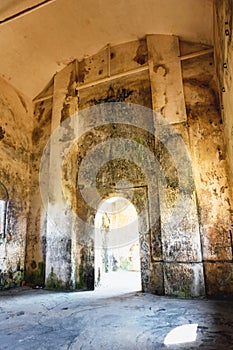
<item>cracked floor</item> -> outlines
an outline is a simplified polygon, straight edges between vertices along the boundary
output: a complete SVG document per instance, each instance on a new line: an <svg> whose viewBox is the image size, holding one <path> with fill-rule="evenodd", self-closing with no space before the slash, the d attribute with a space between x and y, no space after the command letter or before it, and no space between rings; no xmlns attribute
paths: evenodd
<svg viewBox="0 0 233 350"><path fill-rule="evenodd" d="M35 349L40 350L51 349L60 350L123 349L131 350L152 349L184 349L189 350L196 349L213 350L226 349L233 349L233 301L197 299L182 299L158 296L142 293L124 291L120 294L115 291L73 292L55 292L35 289L33 290L25 287L18 289L0 293L0 350L30 350ZM177 345L164 345L164 340L167 334L174 328L186 324L198 324L196 341Z"/></svg>

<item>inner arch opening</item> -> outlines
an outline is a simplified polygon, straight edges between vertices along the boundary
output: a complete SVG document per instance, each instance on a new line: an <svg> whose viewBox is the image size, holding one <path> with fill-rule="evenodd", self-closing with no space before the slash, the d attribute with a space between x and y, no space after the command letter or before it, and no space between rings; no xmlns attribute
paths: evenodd
<svg viewBox="0 0 233 350"><path fill-rule="evenodd" d="M133 204L127 199L123 197L115 196L104 200L100 204L97 211L95 219L95 289L99 292L108 291L123 292L141 291L141 277L140 248L138 222L137 212Z"/></svg>

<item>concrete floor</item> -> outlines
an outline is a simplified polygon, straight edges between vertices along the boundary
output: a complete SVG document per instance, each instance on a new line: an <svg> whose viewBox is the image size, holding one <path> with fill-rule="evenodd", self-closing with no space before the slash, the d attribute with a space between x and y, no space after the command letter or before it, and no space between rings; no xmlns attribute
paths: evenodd
<svg viewBox="0 0 233 350"><path fill-rule="evenodd" d="M123 349L131 350L164 349L205 349L226 350L233 349L233 301L195 300L188 300L165 297L161 297L143 293L133 292L129 293L117 291L113 289L105 290L98 289L93 292L54 292L37 289L32 290L26 287L0 293L0 350L6 350L42 350L49 349L60 350ZM164 346L164 340L167 334L174 328L186 324L198 324L196 341L179 345Z"/></svg>

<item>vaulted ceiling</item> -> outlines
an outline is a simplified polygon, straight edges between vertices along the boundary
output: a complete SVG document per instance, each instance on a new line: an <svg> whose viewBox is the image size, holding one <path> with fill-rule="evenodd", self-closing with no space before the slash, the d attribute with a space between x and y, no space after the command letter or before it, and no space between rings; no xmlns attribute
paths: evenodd
<svg viewBox="0 0 233 350"><path fill-rule="evenodd" d="M213 41L212 16L213 18L212 0L83 0L50 0L42 6L11 20L2 21L17 13L44 1L42 0L0 0L0 62L0 75L22 92L32 98L36 96L45 86L54 74L75 58L81 59L86 56L96 53L108 43L112 45L137 39L147 34L170 34L177 35L183 40L197 42L212 45Z"/></svg>

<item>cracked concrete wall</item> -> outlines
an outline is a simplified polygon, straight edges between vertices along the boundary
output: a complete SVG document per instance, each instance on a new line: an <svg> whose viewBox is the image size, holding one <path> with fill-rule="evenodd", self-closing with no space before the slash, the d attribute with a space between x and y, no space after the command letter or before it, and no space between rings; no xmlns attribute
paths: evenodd
<svg viewBox="0 0 233 350"><path fill-rule="evenodd" d="M147 206L147 214L138 221L141 231L146 233L141 243L143 289L154 293L183 296L222 295L232 294L232 244L229 230L231 222L231 203L224 133L219 107L212 54L181 62L178 56L203 49L202 45L180 42L173 36L150 35L145 39L108 48L79 62L75 61L54 76L53 91L53 100L47 100L36 104L33 137L35 142L33 154L32 175L31 227L28 233L27 265L29 280L43 270L46 276L46 286L53 288L71 288L80 287L90 289L94 288L94 232L93 225L95 214L94 206L99 206L93 195L93 184L103 198L120 193L115 185L121 180L128 180L136 190L132 201L138 213ZM85 109L91 106L100 106L107 102L127 102L153 109L162 116L163 123L149 114L147 120L135 109L135 122L141 119L154 135L130 126L109 124L101 127L97 124L95 111L86 118ZM147 161L148 174L161 171L165 177L158 176L158 180L149 185L147 179L136 165L135 154L127 149L121 140L116 148L110 146L105 149L104 154L111 154L112 161L101 167L95 179L90 176L97 165L99 144L120 137L131 140L137 143L137 157L144 154L140 152L144 146L154 153L160 165L157 170ZM38 189L38 172L41 153L50 134L55 136L46 152L44 185L47 191L48 208L42 207ZM85 158L95 147L78 180L79 170ZM120 194L130 199L130 193L121 187ZM140 72L125 76L125 72L139 68ZM119 160L119 150L130 159ZM69 119L79 110L79 118L73 120ZM114 80L108 81L109 74L117 74ZM90 204L85 204L83 188ZM176 198L180 199L174 215ZM93 82L103 79L98 85L92 86ZM99 117L103 122L105 117L104 113ZM92 130L82 134L90 126ZM77 215L83 219L81 223L77 219ZM150 224L156 216L155 224ZM82 240L87 244L83 247ZM221 277L222 273L227 282Z"/></svg>
<svg viewBox="0 0 233 350"><path fill-rule="evenodd" d="M0 172L0 182L4 184L8 192L9 198L6 225L6 233L5 238L0 236L0 289L18 286L24 278L26 239L27 223L29 208L30 176L30 159L32 143L31 144L32 121L32 116L33 110L31 101L15 89L2 79L0 79L0 154L1 167Z"/></svg>

